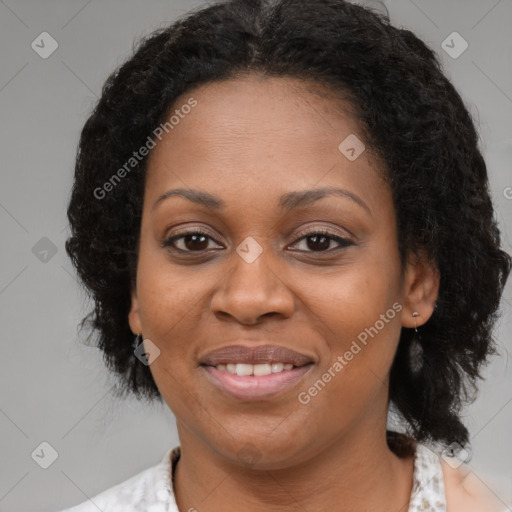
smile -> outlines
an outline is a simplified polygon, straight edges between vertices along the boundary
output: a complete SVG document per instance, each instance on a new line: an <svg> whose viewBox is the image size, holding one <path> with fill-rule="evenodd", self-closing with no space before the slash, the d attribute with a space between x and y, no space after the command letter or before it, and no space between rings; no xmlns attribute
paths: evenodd
<svg viewBox="0 0 512 512"><path fill-rule="evenodd" d="M219 364L215 366L201 365L209 381L218 389L229 396L238 400L250 401L261 400L274 397L296 385L312 367L314 363L310 363L300 366L295 366L291 364L276 363L268 364L259 364L231 363L229 364Z"/></svg>

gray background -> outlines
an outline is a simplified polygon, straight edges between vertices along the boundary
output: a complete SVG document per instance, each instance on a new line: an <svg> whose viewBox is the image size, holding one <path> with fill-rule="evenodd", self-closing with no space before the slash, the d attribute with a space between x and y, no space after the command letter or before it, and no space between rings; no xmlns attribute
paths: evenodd
<svg viewBox="0 0 512 512"><path fill-rule="evenodd" d="M0 256L0 321L2 337L2 356L0 360L0 512L53 511L76 504L160 461L167 449L178 444L174 418L168 407L146 406L134 400L116 401L108 394L114 382L107 373L98 350L84 345L84 336L77 337L77 324L92 305L78 286L63 246L68 233L65 211L71 186L75 152L80 130L97 99L106 76L130 55L133 42L203 2L187 0L68 1L0 0L0 135L1 167L0 208L1 247ZM393 24L412 30L440 54L445 72L463 96L481 135L481 148L487 161L494 200L506 250L511 252L512 210L512 130L512 42L510 36L511 0L390 0L386 2ZM489 483L512 510L512 371L507 359L511 343L511 284L505 290L502 318L496 330L502 356L487 367L478 400L466 410L465 420L471 431L473 449L472 470ZM455 30L470 44L465 53L454 59L445 52L440 44ZM58 452L58 457L48 469L42 469L30 455L45 440ZM48 59L42 59L30 45L45 30L60 45ZM54 245L57 253L40 251Z"/></svg>

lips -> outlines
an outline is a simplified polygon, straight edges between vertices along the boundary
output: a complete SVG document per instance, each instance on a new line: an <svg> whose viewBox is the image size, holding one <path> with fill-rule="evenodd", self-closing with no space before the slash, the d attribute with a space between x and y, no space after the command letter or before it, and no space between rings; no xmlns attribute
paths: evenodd
<svg viewBox="0 0 512 512"><path fill-rule="evenodd" d="M295 351L280 345L268 345L253 346L235 345L225 346L208 353L200 359L200 364L207 366L216 366L219 364L238 364L242 363L249 364L269 364L276 363L291 364L298 367L314 362L312 358L304 354Z"/></svg>
<svg viewBox="0 0 512 512"><path fill-rule="evenodd" d="M209 382L219 391L225 396L235 400L247 402L278 399L287 391L291 392L294 387L298 387L300 383L310 371L313 366L312 363L297 367L293 367L292 369L260 376L241 376L217 369L220 367L202 365L200 367Z"/></svg>

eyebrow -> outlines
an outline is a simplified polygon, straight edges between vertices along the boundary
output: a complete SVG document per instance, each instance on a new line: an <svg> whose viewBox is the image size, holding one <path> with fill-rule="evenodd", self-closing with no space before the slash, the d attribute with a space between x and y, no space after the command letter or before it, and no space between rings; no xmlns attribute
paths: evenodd
<svg viewBox="0 0 512 512"><path fill-rule="evenodd" d="M287 211L308 205L325 197L332 196L341 196L352 200L372 215L371 211L365 202L357 195L345 189L335 188L321 188L289 192L281 196L278 204L279 208ZM193 189L179 188L167 191L158 197L153 205L152 211L165 199L176 196L182 197L213 210L220 210L226 207L226 203L222 199L208 192Z"/></svg>

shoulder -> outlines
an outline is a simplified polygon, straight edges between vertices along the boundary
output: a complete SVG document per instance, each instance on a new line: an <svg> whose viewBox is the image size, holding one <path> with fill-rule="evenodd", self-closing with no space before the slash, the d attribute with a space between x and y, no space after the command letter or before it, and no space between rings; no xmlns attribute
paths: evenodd
<svg viewBox="0 0 512 512"><path fill-rule="evenodd" d="M169 477L170 455L177 450L170 449L159 463L138 473L126 480L72 507L58 512L96 512L100 511L105 512L146 512L150 506L154 506L154 510L160 510L159 506L167 504L169 497Z"/></svg>
<svg viewBox="0 0 512 512"><path fill-rule="evenodd" d="M440 457L441 464L443 475L447 505L447 512L504 512L509 510L505 503L498 499L485 483L472 471L468 467L463 465L454 469L447 461Z"/></svg>

